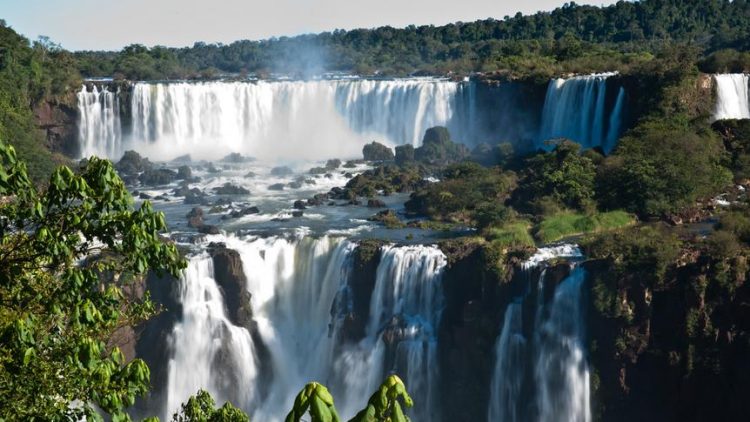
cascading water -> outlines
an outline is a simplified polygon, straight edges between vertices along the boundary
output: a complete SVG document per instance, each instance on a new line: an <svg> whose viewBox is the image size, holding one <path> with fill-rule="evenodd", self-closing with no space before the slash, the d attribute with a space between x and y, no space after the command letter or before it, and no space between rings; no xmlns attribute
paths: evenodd
<svg viewBox="0 0 750 422"><path fill-rule="evenodd" d="M221 293L213 279L210 257L202 255L192 259L181 286L180 297L183 308L183 319L175 326L171 342L173 355L169 367L167 415L176 410L180 403L200 388L206 388L220 401L229 399L252 414L254 419L280 422L291 407L296 392L308 381L315 380L330 386L342 415L351 416L365 405L367 399L387 373L394 372L403 377L417 403L412 413L416 421L439 420L429 411L436 408L434 388L437 384L436 345L436 330L442 307L441 276L447 260L439 249L429 246L384 246L371 301L365 337L356 344L341 342L340 321L342 309L346 310L345 296L355 244L338 237L284 239L279 237L244 240L229 237L220 239L239 252L247 279L247 288L252 294L253 317L270 362L260 362L254 351L258 349L245 328L233 326L226 318ZM257 375L261 365L270 365L271 378L262 380Z"/></svg>
<svg viewBox="0 0 750 422"><path fill-rule="evenodd" d="M716 85L717 102L715 111L713 116L714 120L727 119L750 119L750 75L746 74L716 74L714 78Z"/></svg>
<svg viewBox="0 0 750 422"><path fill-rule="evenodd" d="M77 94L77 100L79 116L79 141L80 157L87 157L93 155L105 157L117 157L122 154L122 137L119 110L119 101L118 92L111 92L107 86L100 89L94 84L90 92L85 85Z"/></svg>
<svg viewBox="0 0 750 422"><path fill-rule="evenodd" d="M174 356L168 363L168 380L166 408L163 417L168 418L192 395L202 388L210 392L218 402L229 401L243 408L248 408L254 399L254 384L257 373L257 365L252 341L248 331L231 323L225 313L223 296L214 278L212 259L205 253L191 259L179 283L179 301L182 306L182 317L171 333L169 343Z"/></svg>
<svg viewBox="0 0 750 422"><path fill-rule="evenodd" d="M361 401L376 388L388 372L395 372L403 378L412 396L417 398L414 409L410 413L416 421L438 421L436 397L437 374L437 329L443 305L442 286L442 274L447 263L445 255L436 247L419 245L401 247L385 246L382 251L382 257L376 273L376 281L370 304L370 312L365 337L359 344L345 349L337 361L336 371L343 376L342 392L345 398L342 408L346 414L352 414L362 405ZM385 361L391 362L389 366L385 366Z"/></svg>
<svg viewBox="0 0 750 422"><path fill-rule="evenodd" d="M216 160L231 151L263 158L322 158L359 156L363 144L375 140L392 145L407 144L419 146L426 128L438 125L447 126L456 140L472 146L482 142L494 144L500 141L514 142L519 150L528 150L536 135L538 124L538 104L530 100L520 84L509 83L493 86L462 82L426 78L388 80L337 80L269 82L135 83L131 92L129 131L121 136L118 121L112 139L100 136L91 122L99 122L97 116L82 118L81 150L117 159L124 149L134 149L153 159L167 160L185 154ZM107 97L108 102L100 102L99 113L118 117L117 95L113 100ZM79 94L79 107L83 110L92 100Z"/></svg>
<svg viewBox="0 0 750 422"><path fill-rule="evenodd" d="M542 148L547 148L544 142L555 138L567 138L581 144L583 148L601 147L608 154L614 147L618 138L621 124L624 98L624 91L622 87L618 90L616 102L614 106L609 105L607 98L607 80L616 73L604 73L561 79L554 79L549 83L542 114L542 122L537 147Z"/></svg>
<svg viewBox="0 0 750 422"><path fill-rule="evenodd" d="M453 115L455 93L459 85L449 81L425 79L426 80L358 81L230 82L136 84L132 90L132 146L156 157L165 157L176 152L210 156L233 151L264 157L286 157L312 154L319 158L337 156L358 155L363 144L373 139L392 144L408 143L418 145L425 130L433 125L449 125Z"/></svg>
<svg viewBox="0 0 750 422"><path fill-rule="evenodd" d="M491 383L490 400L488 411L488 422L541 421L565 421L586 422L591 421L589 373L584 344L585 335L583 313L582 285L585 279L585 272L581 266L574 266L569 275L556 287L551 299L545 303L544 279L547 272L540 270L538 282L534 283L530 280L525 294L513 300L506 309L503 325L495 346L495 366ZM545 260L558 257L580 258L580 251L571 245L563 245L555 248L543 248L524 265L529 276ZM533 321L524 321L524 306L533 306Z"/></svg>

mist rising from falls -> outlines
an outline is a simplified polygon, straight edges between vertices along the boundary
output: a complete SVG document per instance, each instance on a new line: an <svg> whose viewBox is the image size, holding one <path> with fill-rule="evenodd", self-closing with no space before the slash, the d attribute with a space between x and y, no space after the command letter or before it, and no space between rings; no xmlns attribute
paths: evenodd
<svg viewBox="0 0 750 422"><path fill-rule="evenodd" d="M246 329L231 325L224 313L224 300L213 276L210 257L202 255L192 258L182 283L179 298L183 308L182 320L174 327L169 372L167 414L175 411L181 402L202 387L213 393L219 402L230 399L258 420L281 421L292 405L296 393L308 382L314 380L329 385L342 416L350 417L364 406L368 398L388 373L395 372L404 379L417 404L411 413L416 422L439 420L427 410L437 409L435 390L437 386L436 331L442 308L441 276L447 260L439 249L429 246L383 246L370 303L364 338L355 342L345 340L344 320L351 312L350 292L352 259L356 244L340 238L262 238L245 240L231 237L222 239L228 247L240 252L259 340L264 344L254 344ZM264 365L271 368L268 380L258 375ZM267 348L267 362L258 358L259 347Z"/></svg>
<svg viewBox="0 0 750 422"><path fill-rule="evenodd" d="M562 256L572 258L580 258L580 250L569 245L553 248L543 248L525 265L527 277L537 269L538 280L529 279L526 292L509 303L504 314L503 324L495 346L495 365L491 382L488 422L549 421L563 421L586 422L591 421L589 371L586 355L583 289L585 270L579 266L574 266L568 276L554 288L554 293L545 292L545 270L538 271L538 267L544 260ZM533 320L524 316L533 314ZM548 302L545 297L552 297Z"/></svg>
<svg viewBox="0 0 750 422"><path fill-rule="evenodd" d="M566 79L554 79L549 83L542 114L542 121L538 143L538 147L548 149L543 142L553 139L564 138L572 140L580 144L584 149L597 147L601 147L607 154L615 147L619 134L622 120L623 104L625 100L625 93L622 87L618 89L614 105L608 101L608 87L607 80L616 73L604 73L582 76L578 76Z"/></svg>
<svg viewBox="0 0 750 422"><path fill-rule="evenodd" d="M459 84L447 81L426 79L417 80L369 81L365 80L265 82L250 83L230 82L135 84L132 95L132 146L151 156L164 158L188 153L216 158L231 151L266 158L289 157L308 157L320 158L359 155L364 144L374 139L384 143L418 145L425 130L431 126L448 124L453 116L455 94Z"/></svg>
<svg viewBox="0 0 750 422"><path fill-rule="evenodd" d="M128 95L125 129L121 135L118 121L114 137L102 136L100 128L111 122L87 111L92 100L85 90L78 94L81 111L81 151L118 159L124 150L134 149L152 159L167 160L186 154L210 160L218 159L230 152L270 159L311 159L360 157L362 145L373 140L392 145L411 144L418 147L427 128L438 125L447 126L456 140L471 146L484 142L493 145L502 141L514 143L519 151L531 150L538 131L540 104L532 89L517 83L493 85L425 78L387 80L334 80L267 82L135 83ZM99 100L98 113L119 118L119 96L109 93L115 97Z"/></svg>
<svg viewBox="0 0 750 422"><path fill-rule="evenodd" d="M746 74L716 74L714 78L716 85L717 102L715 111L713 116L714 120L727 119L750 119L750 75Z"/></svg>
<svg viewBox="0 0 750 422"><path fill-rule="evenodd" d="M87 157L93 155L104 157L119 157L123 152L121 127L119 111L119 101L118 92L110 92L106 86L100 90L95 84L90 92L85 85L77 94L79 118L78 126L79 132L79 152L81 157Z"/></svg>

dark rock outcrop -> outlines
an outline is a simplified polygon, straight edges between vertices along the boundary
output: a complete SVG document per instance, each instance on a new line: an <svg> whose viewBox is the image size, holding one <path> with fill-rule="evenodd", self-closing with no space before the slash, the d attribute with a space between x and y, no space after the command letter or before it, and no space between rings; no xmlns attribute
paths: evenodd
<svg viewBox="0 0 750 422"><path fill-rule="evenodd" d="M222 186L213 188L214 192L219 195L249 195L250 191L240 186L234 185L228 182Z"/></svg>
<svg viewBox="0 0 750 422"><path fill-rule="evenodd" d="M394 154L392 150L386 146L377 142L373 141L372 143L368 144L363 147L363 154L364 160L369 161L392 161L394 158Z"/></svg>

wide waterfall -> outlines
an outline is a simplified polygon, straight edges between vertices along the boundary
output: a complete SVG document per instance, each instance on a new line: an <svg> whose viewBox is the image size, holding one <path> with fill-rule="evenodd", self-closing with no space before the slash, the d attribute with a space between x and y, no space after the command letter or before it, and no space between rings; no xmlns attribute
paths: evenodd
<svg viewBox="0 0 750 422"><path fill-rule="evenodd" d="M232 151L266 158L358 156L365 142L376 139L384 143L418 145L425 130L434 125L448 125L453 117L455 94L459 85L449 81L429 80L358 81L301 81L244 83L230 82L135 84L132 95L132 147L151 156L166 158L170 155L185 154L213 157Z"/></svg>
<svg viewBox="0 0 750 422"><path fill-rule="evenodd" d="M315 159L359 156L363 145L373 140L392 145L411 144L418 147L427 128L438 125L447 126L455 139L471 146L481 143L514 142L520 150L529 150L537 132L539 107L518 84L510 83L478 89L476 82L459 82L429 78L386 80L343 80L171 83L135 83L130 94L127 133L120 134L117 104L119 97L108 91L99 101L97 109L102 118L89 112L92 94L83 89L78 95L82 115L80 140L82 155L96 154L118 159L124 149L134 149L154 159L166 160L185 154L214 160L231 152L271 159ZM99 136L102 125L117 123L110 137Z"/></svg>
<svg viewBox="0 0 750 422"><path fill-rule="evenodd" d="M545 291L546 270L542 269L536 282L529 280L526 293L516 298L507 306L502 327L495 346L495 366L491 383L490 400L488 411L488 422L543 421L563 421L586 422L591 421L589 373L585 347L585 324L583 316L583 286L586 271L580 266L574 266L569 275L555 289L552 295ZM581 251L569 245L553 248L543 248L524 265L529 276L544 260L554 257L579 258ZM533 315L533 321L525 320L523 315ZM530 307L531 312L526 312L524 307ZM552 297L546 302L545 297Z"/></svg>
<svg viewBox="0 0 750 422"><path fill-rule="evenodd" d="M547 149L546 141L559 138L566 138L581 144L583 148L599 147L608 154L615 146L621 130L625 97L624 88L619 87L614 97L614 102L610 99L608 79L617 74L613 73L604 73L561 79L554 79L549 83L542 114L542 122L537 147Z"/></svg>
<svg viewBox="0 0 750 422"><path fill-rule="evenodd" d="M354 342L346 340L341 327L342 320L350 312L347 293L351 280L352 255L357 245L342 238L280 237L241 239L234 237L221 237L227 246L239 252L247 281L247 289L252 295L251 303L259 339L263 344L254 344L247 329L231 325L227 318L222 293L213 277L210 258L203 254L192 258L181 285L179 297L184 312L171 337L172 355L169 365L168 402L163 415L171 415L184 400L200 388L208 389L219 401L230 399L259 420L281 421L291 407L296 392L308 381L315 380L326 384L331 388L342 416L350 417L364 406L369 396L388 373L397 373L404 379L417 403L411 413L415 421L438 420L429 410L434 410L437 379L436 350L436 330L442 307L441 276L447 260L440 250L431 246L382 246L364 337ZM269 380L258 376L262 366L270 368ZM268 348L266 362L257 353L258 347Z"/></svg>
<svg viewBox="0 0 750 422"><path fill-rule="evenodd" d="M750 75L746 74L716 74L714 78L716 85L717 102L715 111L713 116L714 120L727 119L750 119Z"/></svg>
<svg viewBox="0 0 750 422"><path fill-rule="evenodd" d="M87 157L93 155L105 157L118 157L123 153L122 144L122 138L119 109L119 98L116 92L112 92L105 86L101 90L94 84L90 91L84 85L77 95L77 100L79 115L79 152L81 157Z"/></svg>

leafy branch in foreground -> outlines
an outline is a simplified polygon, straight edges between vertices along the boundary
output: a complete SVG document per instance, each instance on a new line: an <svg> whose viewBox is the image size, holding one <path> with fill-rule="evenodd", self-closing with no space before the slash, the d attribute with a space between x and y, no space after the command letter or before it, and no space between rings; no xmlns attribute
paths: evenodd
<svg viewBox="0 0 750 422"><path fill-rule="evenodd" d="M127 362L120 349L107 343L118 328L139 323L155 313L155 307L148 296L138 298L124 293L150 269L177 275L184 266L176 247L163 241L158 234L166 228L164 216L152 210L148 202L134 210L132 199L109 161L91 158L76 172L63 165L52 172L47 189L40 190L30 181L25 164L17 159L14 148L0 142L0 397L0 419L11 420L102 420L98 411L111 415L113 421L130 420L124 410L149 389L149 368L140 358Z"/></svg>

